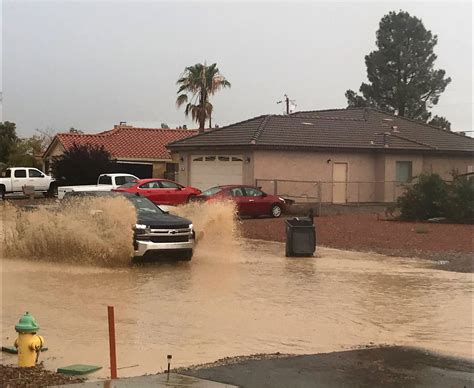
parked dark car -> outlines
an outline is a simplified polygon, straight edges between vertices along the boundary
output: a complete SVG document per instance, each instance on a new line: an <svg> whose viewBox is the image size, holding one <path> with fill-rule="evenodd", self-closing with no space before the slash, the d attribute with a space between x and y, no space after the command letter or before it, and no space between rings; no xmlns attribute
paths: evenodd
<svg viewBox="0 0 474 388"><path fill-rule="evenodd" d="M67 192L64 199L79 197L93 197L108 198L120 196L125 197L135 206L137 217L136 223L133 227L134 231L134 237L133 241L134 249L134 256L137 258L144 257L150 257L162 253L172 254L180 259L187 260L191 260L195 242L195 234L192 222L185 218L169 214L158 206L148 199L140 195L123 192L116 192L90 191L86 192Z"/></svg>
<svg viewBox="0 0 474 388"><path fill-rule="evenodd" d="M229 185L225 186L219 186L211 188L201 193L196 199L199 201L214 201L228 199L233 200L236 204L239 215L244 216L251 216L255 217L260 216L271 216L276 218L281 216L286 207L285 199L277 196L268 194L255 187L239 185Z"/></svg>

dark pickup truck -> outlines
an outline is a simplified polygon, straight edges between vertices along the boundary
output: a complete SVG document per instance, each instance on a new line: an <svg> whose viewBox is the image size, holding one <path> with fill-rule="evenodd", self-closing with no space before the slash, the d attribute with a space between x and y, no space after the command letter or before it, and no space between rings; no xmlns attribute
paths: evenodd
<svg viewBox="0 0 474 388"><path fill-rule="evenodd" d="M85 197L99 197L103 198L118 197L125 197L135 206L137 217L136 223L133 227L134 231L134 237L133 241L134 249L134 256L137 258L146 258L169 253L174 257L184 260L191 260L193 253L195 242L195 234L192 222L188 219L173 215L163 210L145 197L129 193L95 191L89 191L85 192L69 192L65 194L64 201L70 198Z"/></svg>

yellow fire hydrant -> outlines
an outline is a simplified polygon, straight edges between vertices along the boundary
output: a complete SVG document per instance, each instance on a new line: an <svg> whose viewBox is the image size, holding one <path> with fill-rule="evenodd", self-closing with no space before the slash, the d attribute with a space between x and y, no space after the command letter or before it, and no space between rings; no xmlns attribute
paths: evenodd
<svg viewBox="0 0 474 388"><path fill-rule="evenodd" d="M37 362L39 354L44 345L44 340L42 336L36 334L39 329L39 326L33 316L26 312L15 326L15 329L18 333L18 337L15 341L14 345L18 351L18 367L34 367Z"/></svg>

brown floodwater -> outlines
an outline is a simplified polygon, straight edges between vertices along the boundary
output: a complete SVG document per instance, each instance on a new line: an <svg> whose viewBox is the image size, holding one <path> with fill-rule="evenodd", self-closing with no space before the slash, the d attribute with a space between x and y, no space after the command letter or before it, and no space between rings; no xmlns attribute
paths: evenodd
<svg viewBox="0 0 474 388"><path fill-rule="evenodd" d="M232 238L234 228L226 225L228 219L222 212L220 221L207 215L206 222L198 221L205 234L191 262L166 264L160 263L129 266L94 266L89 259L79 264L40 260L31 253L27 258L9 256L1 260L1 345L12 345L15 338L14 325L25 311L32 313L40 325L49 349L40 356L48 369L78 363L102 365L103 369L93 376L108 377L108 346L107 305L115 306L119 376L130 376L163 371L166 367L166 354L173 354L172 367L213 361L226 356L276 352L301 354L335 351L370 344L392 344L416 346L454 356L472 357L473 349L472 304L473 288L472 275L430 269L423 260L395 258L380 255L319 248L315 258L291 259L284 257L284 244ZM3 354L3 363L14 363L16 359L13 355Z"/></svg>

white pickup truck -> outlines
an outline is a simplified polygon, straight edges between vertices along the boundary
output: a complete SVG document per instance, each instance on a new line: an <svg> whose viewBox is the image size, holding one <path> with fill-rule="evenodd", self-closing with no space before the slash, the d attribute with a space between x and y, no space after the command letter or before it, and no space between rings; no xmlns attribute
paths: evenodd
<svg viewBox="0 0 474 388"><path fill-rule="evenodd" d="M132 183L140 178L130 174L120 173L111 173L109 174L101 174L98 179L97 185L88 185L68 186L64 186L58 187L58 198L63 199L66 193L69 192L104 191L111 191L111 190L128 183Z"/></svg>
<svg viewBox="0 0 474 388"><path fill-rule="evenodd" d="M56 184L55 179L39 170L31 167L16 167L14 168L8 168L5 172L4 177L0 177L0 195L3 200L6 193L23 193L23 186L33 186L35 192L40 192L54 196L57 185Z"/></svg>

